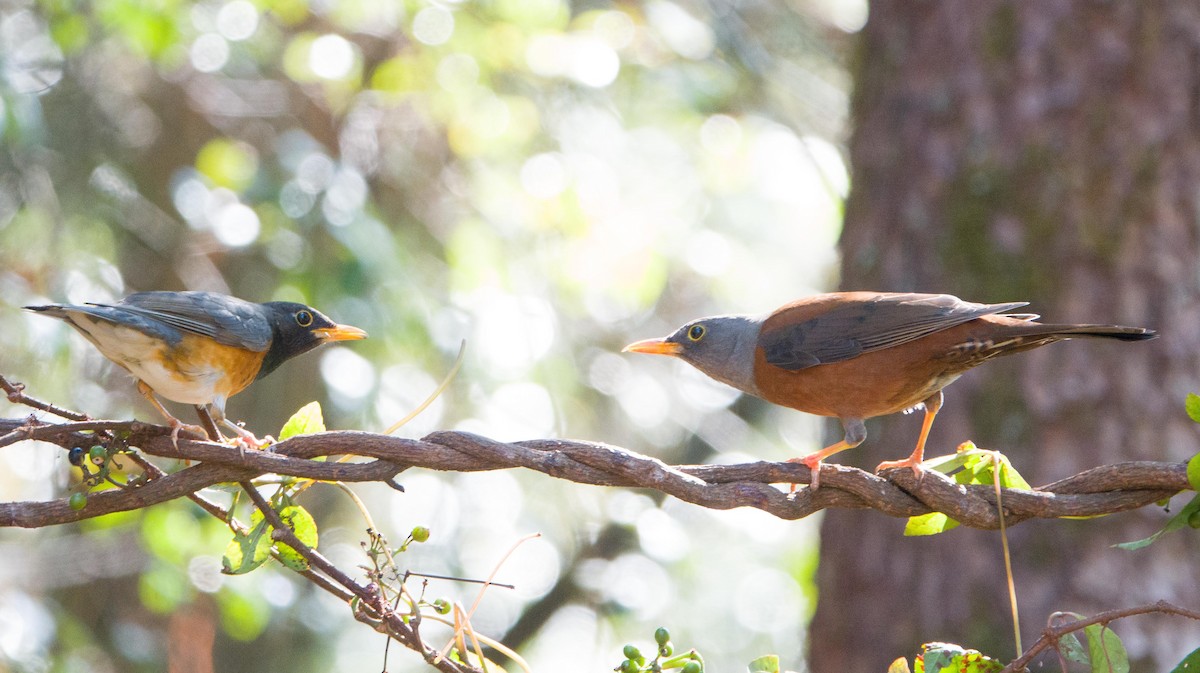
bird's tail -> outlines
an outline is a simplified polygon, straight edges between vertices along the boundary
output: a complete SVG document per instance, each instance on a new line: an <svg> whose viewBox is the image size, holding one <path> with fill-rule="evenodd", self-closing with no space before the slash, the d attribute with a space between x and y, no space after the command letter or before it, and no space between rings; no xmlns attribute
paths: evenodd
<svg viewBox="0 0 1200 673"><path fill-rule="evenodd" d="M68 307L61 305L53 304L51 305L37 305L23 306L24 309L35 312L48 314L53 317L62 318L66 317L67 313L66 308Z"/></svg>
<svg viewBox="0 0 1200 673"><path fill-rule="evenodd" d="M1154 330L1137 327L1095 324L1045 324L1034 322L1036 315L1008 315L989 316L991 321L1005 325L1005 329L997 330L986 338L974 338L957 345L949 354L949 358L961 357L970 360L973 366L991 358L1025 351L1058 341L1075 338L1108 338L1126 341L1140 341L1156 338L1157 334Z"/></svg>
<svg viewBox="0 0 1200 673"><path fill-rule="evenodd" d="M1113 325L1089 324L1064 325L1044 324L1035 324L1030 324L1031 330L1028 336L1033 337L1042 336L1064 338L1108 338L1126 341L1139 341L1157 338L1157 331L1147 328Z"/></svg>

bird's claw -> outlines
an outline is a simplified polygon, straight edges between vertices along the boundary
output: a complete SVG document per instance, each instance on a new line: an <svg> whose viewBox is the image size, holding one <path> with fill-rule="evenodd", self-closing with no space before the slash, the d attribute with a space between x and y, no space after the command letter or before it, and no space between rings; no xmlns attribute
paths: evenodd
<svg viewBox="0 0 1200 673"><path fill-rule="evenodd" d="M819 484L820 470L823 463L823 457L813 454L807 456L788 459L786 462L798 463L804 465L810 469L811 476L809 486L812 491L819 489ZM792 482L789 493L794 493L797 488L797 484Z"/></svg>
<svg viewBox="0 0 1200 673"><path fill-rule="evenodd" d="M240 434L236 437L226 440L229 444L257 450L262 450L270 446L275 441L270 436L259 438L250 433Z"/></svg>
<svg viewBox="0 0 1200 673"><path fill-rule="evenodd" d="M186 430L202 439L208 439L208 433L203 427L184 423L177 419L173 419L170 424L171 430L170 436L173 448L178 451L178 441L181 430Z"/></svg>
<svg viewBox="0 0 1200 673"><path fill-rule="evenodd" d="M878 473L884 470L908 467L912 470L914 477L920 479L924 473L924 469L922 466L922 461L914 460L910 458L908 459L893 461L886 461L882 462L876 467L875 472Z"/></svg>
<svg viewBox="0 0 1200 673"><path fill-rule="evenodd" d="M819 457L815 460L802 459L802 463L809 467L811 472L810 489L814 491L818 490L820 486L820 473L823 462Z"/></svg>
<svg viewBox="0 0 1200 673"><path fill-rule="evenodd" d="M226 423L226 425L235 431L237 436L229 440L230 445L238 447L239 453L239 457L244 460L245 456L245 450L248 448L261 451L268 450L276 441L273 436L267 435L260 439L240 425L231 423Z"/></svg>

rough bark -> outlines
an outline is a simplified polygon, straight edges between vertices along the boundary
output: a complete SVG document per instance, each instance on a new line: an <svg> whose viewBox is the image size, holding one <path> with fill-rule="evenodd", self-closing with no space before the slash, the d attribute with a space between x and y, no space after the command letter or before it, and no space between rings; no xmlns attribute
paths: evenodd
<svg viewBox="0 0 1200 673"><path fill-rule="evenodd" d="M1160 340L1143 344L1065 343L986 365L951 386L930 441L929 454L947 453L963 439L1011 453L1017 468L1035 484L1100 464L1122 460L1185 460L1197 428L1182 413L1184 393L1199 389L1200 291L1196 274L1200 137L1200 4L1180 2L921 2L882 0L872 3L857 66L850 159L854 176L842 242L845 289L945 291L976 301L1028 300L1048 321L1109 322L1150 326L1162 331ZM812 671L882 671L893 657L915 654L921 642L943 640L967 644L1005 658L1014 656L999 537L993 532L958 530L933 538L902 538L900 524L870 512L830 511L822 522L820 600L810 633ZM1031 641L1056 609L1090 613L1162 599L1200 605L1200 587L1190 566L1200 539L1186 530L1138 553L1112 549L1112 543L1144 537L1162 524L1163 514L1150 511L1098 520L1042 522L1010 531L1025 640ZM1135 662L1166 671L1200 640L1200 627L1165 617L1131 620L1118 628ZM846 459L863 466L908 454L920 419L899 416L868 422L868 442Z"/></svg>
<svg viewBox="0 0 1200 673"><path fill-rule="evenodd" d="M832 507L869 508L894 517L909 517L940 510L964 525L990 530L1000 527L994 490L988 485L963 486L936 474L920 479L903 469L889 475L892 482L852 467L828 466L821 490L803 489L790 496L770 485L783 482L810 483L809 469L795 463L756 462L743 464L675 466L610 445L561 439L539 439L507 443L459 431L439 431L417 440L356 431L328 432L298 436L273 444L270 451L245 451L223 443L170 438L170 427L120 421L87 421L50 425L30 419L0 419L0 447L35 439L75 451L96 444L141 466L146 477L123 488L91 493L83 510L72 507L67 498L45 502L0 502L0 527L42 528L150 506L186 496L217 515L196 493L218 484L252 479L267 473L323 481L354 482L379 481L402 489L395 477L410 467L467 472L521 467L578 483L651 489L712 509L754 507L784 519L798 519ZM1034 490L1004 490L1002 494L1008 526L1032 519L1109 514L1147 506L1188 487L1186 464L1142 461L1101 466ZM200 463L168 475L146 461L142 454ZM372 459L368 463L314 460L331 456L353 456ZM129 446L138 446L140 453L127 452Z"/></svg>

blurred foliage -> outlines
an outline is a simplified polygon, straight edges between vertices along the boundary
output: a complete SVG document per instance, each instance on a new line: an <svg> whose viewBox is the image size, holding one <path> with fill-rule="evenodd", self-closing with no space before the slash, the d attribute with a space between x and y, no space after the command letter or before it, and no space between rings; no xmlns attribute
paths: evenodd
<svg viewBox="0 0 1200 673"><path fill-rule="evenodd" d="M229 414L260 434L273 431L307 401L323 400L330 428L381 430L433 391L466 338L467 360L450 389L400 434L459 427L503 440L561 435L601 440L678 462L790 457L819 445L816 420L746 400L685 368L618 355L619 346L705 313L762 310L834 283L841 204L848 183L839 148L848 107L844 56L867 11L863 0L564 2L560 0L420 1L0 0L0 368L39 396L99 417L156 419L126 377L62 324L19 311L28 303L104 301L146 289L209 289L253 300L298 299L371 333L372 339L299 358L230 402ZM496 579L517 584L516 592L492 591L473 621L476 628L516 647L540 670L608 660L615 648L667 615L682 640L704 643L708 667L729 671L767 650L798 662L814 597L814 523L776 521L759 512L713 512L632 492L561 484L514 472L453 475L405 472L406 495L376 484L358 489L387 535L428 525L432 541L408 556L422 571L484 577L517 537L535 530L544 537L521 548ZM280 570L230 578L218 573L229 530L182 502L56 530L0 532L0 671L164 671L167 658L214 650L216 670L364 670L381 665L383 642L330 600ZM65 498L78 474L54 448L24 444L0 450L0 491L8 501ZM317 486L301 498L320 524L322 550L346 569L361 563L362 520L335 490ZM388 670L427 670L424 664L394 649ZM462 601L474 590L440 581L430 591ZM211 647L194 625L216 623Z"/></svg>

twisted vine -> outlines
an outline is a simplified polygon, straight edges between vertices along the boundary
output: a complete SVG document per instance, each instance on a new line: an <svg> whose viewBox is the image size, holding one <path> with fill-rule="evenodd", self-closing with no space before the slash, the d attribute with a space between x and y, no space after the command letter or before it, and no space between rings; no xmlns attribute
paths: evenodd
<svg viewBox="0 0 1200 673"><path fill-rule="evenodd" d="M894 470L881 477L850 466L824 465L820 490L800 489L791 494L771 484L810 482L810 471L802 464L761 461L729 465L670 466L657 459L602 443L560 439L538 439L508 443L465 432L439 431L417 440L356 431L340 431L294 437L273 445L270 451L243 451L229 445L183 438L173 445L167 427L132 421L90 420L54 424L32 417L0 420L0 447L24 440L41 440L68 449L106 442L97 432L104 432L150 456L193 461L195 465L146 480L140 487L92 494L84 510L72 510L66 501L0 503L0 527L38 527L65 523L165 502L220 483L244 481L268 473L327 481L393 481L400 472L413 467L460 472L523 468L582 484L653 489L691 503L718 510L752 506L784 519L801 519L825 508L871 508L890 516L906 517L941 511L969 527L997 530L1001 522L991 485L961 485L939 473L927 472L919 479L908 470ZM1184 463L1135 461L1097 467L1031 490L1002 489L1002 499L1008 526L1030 519L1104 515L1139 508L1190 488ZM365 457L365 462L333 463L313 459L333 455Z"/></svg>

